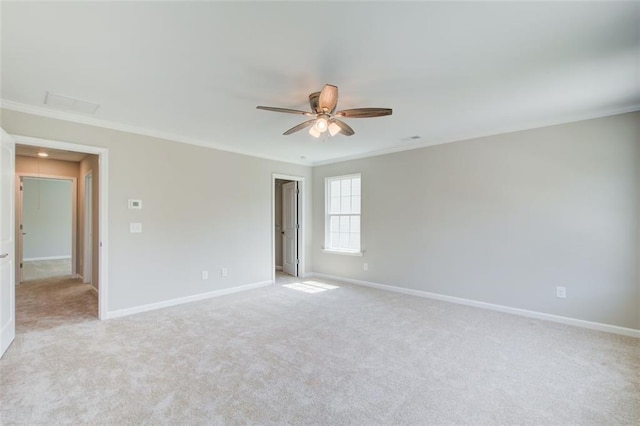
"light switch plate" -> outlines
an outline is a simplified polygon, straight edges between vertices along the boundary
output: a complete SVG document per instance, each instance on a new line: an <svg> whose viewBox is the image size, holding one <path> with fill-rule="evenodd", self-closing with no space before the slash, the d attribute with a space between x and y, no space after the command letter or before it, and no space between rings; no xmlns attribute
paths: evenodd
<svg viewBox="0 0 640 426"><path fill-rule="evenodd" d="M130 199L128 201L128 208L131 209L142 209L142 200Z"/></svg>
<svg viewBox="0 0 640 426"><path fill-rule="evenodd" d="M142 231L142 224L140 223L130 223L130 232L133 233L141 233Z"/></svg>

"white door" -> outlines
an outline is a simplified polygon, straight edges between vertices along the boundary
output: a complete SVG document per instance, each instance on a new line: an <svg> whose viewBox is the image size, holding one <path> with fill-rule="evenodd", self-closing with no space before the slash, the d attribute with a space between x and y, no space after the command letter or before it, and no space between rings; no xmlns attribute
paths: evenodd
<svg viewBox="0 0 640 426"><path fill-rule="evenodd" d="M298 198L297 182L293 181L283 185L283 207L282 211L283 219L283 271L288 274L294 276L298 276L298 208L297 204Z"/></svg>
<svg viewBox="0 0 640 426"><path fill-rule="evenodd" d="M83 268L83 283L92 283L92 263L93 257L92 253L93 239L92 233L93 229L92 196L92 174L90 173L85 176L85 188L84 211L84 240L83 245L84 249Z"/></svg>
<svg viewBox="0 0 640 426"><path fill-rule="evenodd" d="M0 357L4 354L15 337L15 242L14 238L15 232L14 226L15 166L15 144L13 140L5 131L0 129L1 134L0 143Z"/></svg>
<svg viewBox="0 0 640 426"><path fill-rule="evenodd" d="M19 177L16 181L16 211L15 224L16 232L15 236L16 240L15 261L16 265L16 272L15 279L17 284L22 283L24 279L23 274L23 247L25 231L23 225L23 178Z"/></svg>

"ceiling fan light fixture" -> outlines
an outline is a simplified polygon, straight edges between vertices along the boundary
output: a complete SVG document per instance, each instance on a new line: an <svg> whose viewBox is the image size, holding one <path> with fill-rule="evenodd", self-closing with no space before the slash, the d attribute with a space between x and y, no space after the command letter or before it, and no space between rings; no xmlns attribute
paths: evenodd
<svg viewBox="0 0 640 426"><path fill-rule="evenodd" d="M340 126L334 122L331 122L328 128L328 130L330 134L332 137L339 133L341 130Z"/></svg>
<svg viewBox="0 0 640 426"><path fill-rule="evenodd" d="M328 122L326 118L322 116L317 119L315 127L317 127L317 130L321 132L325 132L327 130L328 126Z"/></svg>
<svg viewBox="0 0 640 426"><path fill-rule="evenodd" d="M319 138L321 134L322 133L318 130L316 124L309 129L309 134L315 137L315 138Z"/></svg>

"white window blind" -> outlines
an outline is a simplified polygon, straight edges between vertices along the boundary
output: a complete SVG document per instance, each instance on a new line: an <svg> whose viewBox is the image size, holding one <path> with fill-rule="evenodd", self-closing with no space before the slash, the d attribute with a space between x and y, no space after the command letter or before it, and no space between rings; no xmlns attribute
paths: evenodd
<svg viewBox="0 0 640 426"><path fill-rule="evenodd" d="M355 175L326 178L326 200L325 249L329 250L358 253L360 249L361 197L361 175Z"/></svg>

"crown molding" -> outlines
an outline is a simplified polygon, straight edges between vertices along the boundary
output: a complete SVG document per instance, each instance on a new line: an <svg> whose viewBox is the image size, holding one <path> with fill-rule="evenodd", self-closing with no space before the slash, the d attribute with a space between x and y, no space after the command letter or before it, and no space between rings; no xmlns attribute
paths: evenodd
<svg viewBox="0 0 640 426"><path fill-rule="evenodd" d="M44 117L136 134L219 150L259 158L298 165L314 167L390 154L433 146L437 145L511 133L571 123L640 111L640 104L619 108L610 109L588 114L578 114L559 120L553 120L532 122L524 126L514 127L507 126L479 133L460 134L450 138L445 138L438 140L427 140L400 146L353 155L314 162L290 161L241 149L233 148L226 145L194 138L101 119L77 114L24 104L0 98L0 107L10 110Z"/></svg>
<svg viewBox="0 0 640 426"><path fill-rule="evenodd" d="M162 131L154 130L136 126L63 111L55 110L42 107L24 104L4 99L0 99L0 107L5 109L28 114L65 121L135 134L187 144L223 151L254 157L275 161L306 166L310 166L311 162L302 162L288 161L277 157L260 154L247 150L233 148L226 145Z"/></svg>
<svg viewBox="0 0 640 426"><path fill-rule="evenodd" d="M532 122L524 126L496 128L492 130L479 133L475 133L461 134L451 138L445 138L438 140L421 141L401 146L395 147L342 157L323 161L313 162L310 165L314 167L361 159L390 154L449 143L466 141L486 137L497 136L512 133L543 128L601 118L622 114L636 112L640 111L640 104L627 107L607 110L589 114L577 114L561 120L550 120L546 121Z"/></svg>

